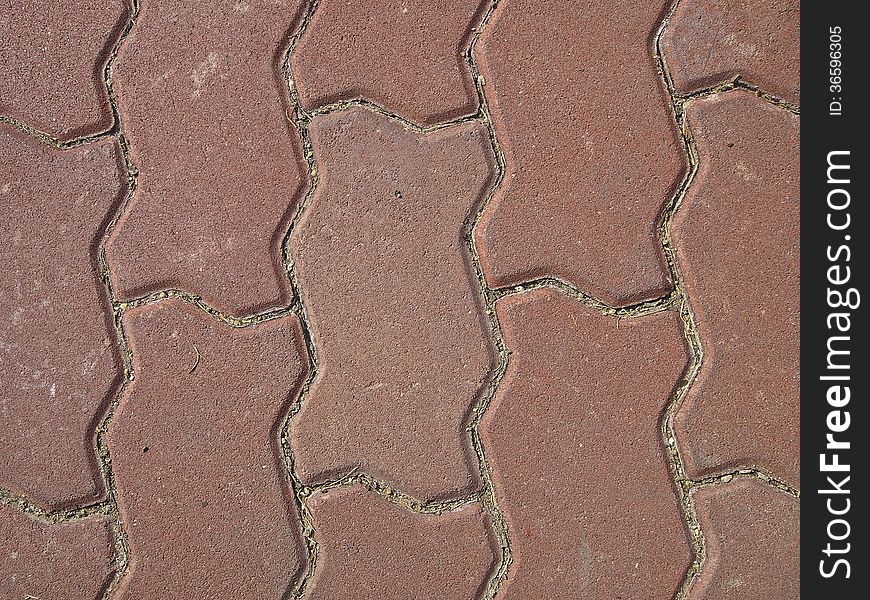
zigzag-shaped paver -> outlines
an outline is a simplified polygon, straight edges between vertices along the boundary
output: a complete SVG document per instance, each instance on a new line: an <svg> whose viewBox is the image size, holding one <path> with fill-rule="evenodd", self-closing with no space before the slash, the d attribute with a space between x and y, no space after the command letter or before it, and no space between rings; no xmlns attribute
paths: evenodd
<svg viewBox="0 0 870 600"><path fill-rule="evenodd" d="M108 242L107 253L116 294L123 299L166 288L178 288L202 296L208 304L237 316L289 303L291 293L281 259L281 243L303 184L304 172L298 136L287 121L287 90L278 65L300 2L289 0L270 5L229 0L215 3L146 2L114 65L114 82L124 126L138 174L136 192Z"/></svg>
<svg viewBox="0 0 870 600"><path fill-rule="evenodd" d="M418 124L428 125L476 112L477 99L468 68L463 58L471 29L476 23L481 0L444 0L437 2L421 0L379 0L371 2L358 2L351 0L321 0L292 57L294 80L303 108L311 109L335 102L362 99L371 101Z"/></svg>
<svg viewBox="0 0 870 600"><path fill-rule="evenodd" d="M491 178L491 158L482 128L473 123L430 134L417 133L366 109L358 108L316 119L310 130L322 181L290 242L319 357L319 375L293 424L292 437L298 472L304 482L313 483L358 467L423 500L458 494L476 487L477 465L464 427L479 392L487 382L495 357L462 237L466 220Z"/></svg>
<svg viewBox="0 0 870 600"><path fill-rule="evenodd" d="M44 508L53 509L93 503L103 497L105 491L97 465L93 425L98 421L120 371L109 307L101 286L95 248L100 239L102 224L111 216L125 189L120 173L120 151L112 139L68 150L54 149L5 125L0 125L0 200L4 205L0 228L0 256L5 274L0 280L0 426L0 487L25 496Z"/></svg>
<svg viewBox="0 0 870 600"><path fill-rule="evenodd" d="M510 286L541 277L557 277L609 304L624 305L665 294L671 284L656 231L659 215L685 168L664 90L648 45L665 3L619 1L602 3L552 2L542 14L540 3L532 0L509 0L497 8L492 21L481 38L479 56L495 123L495 130L506 161L505 177L499 192L486 209L476 235L487 280L495 286Z"/></svg>
<svg viewBox="0 0 870 600"><path fill-rule="evenodd" d="M799 172L796 160L799 147L799 117L761 99L750 91L737 90L689 103L686 115L698 142L700 169L673 222L672 238L705 355L700 372L676 417L675 427L690 476L710 475L748 466L757 467L797 486L800 480L799 334L800 328Z"/></svg>
<svg viewBox="0 0 870 600"><path fill-rule="evenodd" d="M554 291L542 289L499 300L497 309L512 356L505 378L483 423L498 496L510 528L515 565L501 598L672 598L690 562L690 548L664 456L659 428L661 413L687 364L687 353L677 313L669 311L619 322Z"/></svg>
<svg viewBox="0 0 870 600"><path fill-rule="evenodd" d="M179 300L169 300L127 311L122 319L134 358L135 379L127 387L109 427L108 440L117 487L119 509L129 537L130 571L122 583L117 597L125 599L162 598L282 598L305 562L296 505L285 468L279 432L307 370L299 322L292 315L245 328L234 328Z"/></svg>

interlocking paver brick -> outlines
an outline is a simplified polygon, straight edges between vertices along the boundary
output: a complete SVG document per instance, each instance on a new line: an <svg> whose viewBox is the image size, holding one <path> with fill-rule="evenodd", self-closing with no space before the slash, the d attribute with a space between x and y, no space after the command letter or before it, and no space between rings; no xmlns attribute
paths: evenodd
<svg viewBox="0 0 870 600"><path fill-rule="evenodd" d="M30 3L11 0L1 0L0 5L0 74L0 114L20 120L30 126L62 140L109 129L112 124L112 115L103 80L103 69L109 53L128 17L128 3L123 0L75 0L59 3Z"/></svg>
<svg viewBox="0 0 870 600"><path fill-rule="evenodd" d="M365 98L418 124L430 124L476 112L477 98L469 70L462 55L467 47L469 34L480 18L478 12L482 0L446 0L435 2L420 0L379 0L372 2L359 2L352 0L321 0L307 30L301 38L292 58L295 81L303 106L308 109L338 101Z"/></svg>
<svg viewBox="0 0 870 600"><path fill-rule="evenodd" d="M659 418L687 363L687 352L678 315L671 311L619 322L552 290L538 290L498 300L497 309L512 358L492 406L484 417L484 433L497 493L511 530L515 566L502 598L672 598L691 560L690 548L660 439Z"/></svg>
<svg viewBox="0 0 870 600"><path fill-rule="evenodd" d="M688 596L689 600L742 600L748 598L775 598L779 600L797 600L800 596L800 574L799 561L800 533L799 528L800 502L756 479L739 479L727 484L700 488L694 494L699 520L705 535L707 552L707 559L699 579Z"/></svg>
<svg viewBox="0 0 870 600"><path fill-rule="evenodd" d="M28 599L75 600L96 600L112 574L114 550L108 523L104 516L91 516L75 522L48 524L37 521L14 508L0 505L0 597L12 600Z"/></svg>
<svg viewBox="0 0 870 600"><path fill-rule="evenodd" d="M135 379L128 387L111 422L108 435L121 512L130 539L131 569L121 588L120 598L281 598L304 562L297 512L281 457L280 428L306 372L302 337L297 318L289 316L242 329L234 328L177 299L129 310L123 318L134 359Z"/></svg>
<svg viewBox="0 0 870 600"><path fill-rule="evenodd" d="M736 75L768 92L795 103L800 102L800 0L681 0L662 39L665 57L677 91L686 93L730 79Z"/></svg>
<svg viewBox="0 0 870 600"><path fill-rule="evenodd" d="M719 473L740 466L759 467L798 486L799 475L799 348L800 315L799 234L799 118L756 97L752 92L738 90L690 103L686 114L697 138L700 165L698 173L673 221L672 236L691 309L696 317L705 360L675 420L675 429L690 475Z"/></svg>
<svg viewBox="0 0 870 600"><path fill-rule="evenodd" d="M477 597L491 570L495 559L495 551L488 530L488 519L476 504L443 515L425 515L411 512L359 487L351 487L317 495L309 503L319 544L318 569L307 597L311 600L366 600L372 598L395 600L414 598L437 598L445 600L466 600Z"/></svg>
<svg viewBox="0 0 870 600"><path fill-rule="evenodd" d="M0 220L0 258L5 270L0 282L0 445L0 486L21 494L47 509L96 501L104 492L97 465L92 428L101 415L118 372L112 323L100 282L94 249L104 224L123 194L118 147L110 139L65 151L53 149L5 125L0 125L0 201L3 205L3 216Z"/></svg>
<svg viewBox="0 0 870 600"><path fill-rule="evenodd" d="M288 91L277 66L300 3L296 0L266 4L232 1L193 3L176 1L146 2L114 65L114 80L124 124L139 175L136 193L106 247L117 294L125 298L171 286L202 295L209 304L237 315L288 303L291 291L281 262L280 245L303 182L304 165L300 160L300 139L286 117Z"/></svg>
<svg viewBox="0 0 870 600"><path fill-rule="evenodd" d="M315 119L310 132L323 179L291 243L320 361L318 377L293 424L293 445L300 477L309 483L358 467L421 499L449 496L477 485L477 464L464 427L467 416L496 361L477 285L462 238L466 218L491 180L492 160L482 127L471 123L429 134L417 134L373 112L359 108Z"/></svg>
<svg viewBox="0 0 870 600"><path fill-rule="evenodd" d="M649 47L650 34L656 27L665 2L638 3L621 0L584 6L565 0L548 4L547 17L541 19L540 4L532 0L514 0L499 6L479 45L481 68L486 80L498 138L507 161L505 179L484 215L476 234L487 279L499 287L546 276L558 277L610 304L621 305L663 294L671 285L655 229L659 214L685 168L668 102Z"/></svg>

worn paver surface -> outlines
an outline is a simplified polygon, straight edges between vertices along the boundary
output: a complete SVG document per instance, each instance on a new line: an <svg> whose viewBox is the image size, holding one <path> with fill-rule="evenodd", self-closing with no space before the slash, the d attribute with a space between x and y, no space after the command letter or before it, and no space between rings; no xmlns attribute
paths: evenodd
<svg viewBox="0 0 870 600"><path fill-rule="evenodd" d="M239 598L521 600L798 598L799 491L799 2L664 0L648 3L491 0L229 0L213 3L130 1L71 2L55 8L0 1L0 425L0 599Z"/></svg>

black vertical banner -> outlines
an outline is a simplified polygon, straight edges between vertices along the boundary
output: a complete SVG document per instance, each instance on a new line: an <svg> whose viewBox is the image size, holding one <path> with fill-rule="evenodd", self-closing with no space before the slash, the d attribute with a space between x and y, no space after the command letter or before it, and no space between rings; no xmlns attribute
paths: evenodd
<svg viewBox="0 0 870 600"><path fill-rule="evenodd" d="M857 599L867 597L869 565L867 547L870 539L864 526L868 482L867 451L869 432L866 407L870 366L866 358L867 336L865 303L870 302L866 283L870 260L866 251L868 230L866 195L870 166L867 161L868 141L863 129L867 107L865 85L868 35L863 2L803 2L801 25L801 332L801 434L802 438L801 525L801 587L805 598Z"/></svg>

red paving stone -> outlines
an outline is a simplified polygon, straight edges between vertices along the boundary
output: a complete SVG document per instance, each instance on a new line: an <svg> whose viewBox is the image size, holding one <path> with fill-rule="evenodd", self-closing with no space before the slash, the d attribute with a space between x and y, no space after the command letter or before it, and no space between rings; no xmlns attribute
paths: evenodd
<svg viewBox="0 0 870 600"><path fill-rule="evenodd" d="M455 495L476 486L477 466L464 427L469 412L496 362L477 287L461 237L466 219L491 179L491 157L482 128L474 123L431 134L418 134L366 109L355 109L313 121L312 138L323 179L291 243L320 358L319 376L293 425L292 438L300 477L308 483L358 467L423 500Z"/></svg>
<svg viewBox="0 0 870 600"><path fill-rule="evenodd" d="M103 82L103 69L109 53L120 35L121 28L128 18L128 3L123 0L80 0L51 4L15 2L11 0L1 0L0 5L0 62L3 66L0 81L0 114L17 119L29 126L62 140L106 130L112 126L112 114Z"/></svg>
<svg viewBox="0 0 870 600"><path fill-rule="evenodd" d="M267 598L512 600L601 598L687 599L797 598L798 493L751 476L696 481L749 466L798 486L798 117L765 94L799 103L798 2L680 0L661 45L679 94L740 75L766 94L735 91L675 102L698 146L699 168L673 216L663 215L687 170L685 149L654 49L670 1L536 4L528 0L352 3L347 0L227 0L215 3L144 2L110 70L118 129L102 82L104 61L127 23L128 4L115 0L27 10L0 3L0 116L65 139L110 130L64 152L0 123L0 259L0 526L0 598ZM609 317L569 290L513 288L543 278L556 278L615 307L678 292L652 315L645 304ZM704 349L700 372L678 404L671 403L690 362L688 338ZM688 534L696 508L708 557L697 572L689 568L703 541ZM185 300L143 295L171 288L200 297L219 314ZM672 282L658 228L664 218L677 261ZM99 280L98 258L107 225L118 218L104 246L110 287ZM111 417L97 460L95 432L106 413ZM132 359L130 380L120 387L121 357ZM487 103L481 106L470 75L478 72ZM399 120L356 105L362 100L379 105ZM232 319L275 308L269 319ZM113 306L126 335L115 336ZM282 248L298 207L304 210Z"/></svg>
<svg viewBox="0 0 870 600"><path fill-rule="evenodd" d="M742 79L791 102L800 103L800 53L799 0L681 0L663 37L663 48L675 86L679 92L688 93L707 86L719 84L739 74Z"/></svg>
<svg viewBox="0 0 870 600"><path fill-rule="evenodd" d="M794 485L799 485L799 436L800 432L799 381L799 167L799 118L763 101L749 91L735 91L691 103L686 114L697 138L701 168L673 222L672 237L705 354L698 380L691 388L675 422L690 475L708 474L745 466L759 467Z"/></svg>
<svg viewBox="0 0 870 600"><path fill-rule="evenodd" d="M307 597L313 600L366 600L373 598L388 600L414 598L437 598L445 600L465 600L476 597L495 561L495 552L489 534L487 516L477 507L472 505L446 515L426 515L411 513L357 486L319 495L309 501L320 547L318 558L322 563Z"/></svg>
<svg viewBox="0 0 870 600"><path fill-rule="evenodd" d="M110 426L108 440L111 450L121 512L129 538L132 567L121 588L120 597L281 598L304 563L297 515L282 461L278 431L305 375L304 348L297 318L288 317L237 330L176 299L128 311L123 319L134 358L135 380L128 386Z"/></svg>
<svg viewBox="0 0 870 600"><path fill-rule="evenodd" d="M541 18L539 2L512 0L499 6L480 43L480 59L494 116L497 136L507 161L504 183L486 211L476 236L488 282L499 287L541 277L558 277L609 303L622 305L663 294L671 285L655 229L659 214L685 168L665 93L648 45L665 3L608 2L582 7L566 0L549 4L546 18Z"/></svg>
<svg viewBox="0 0 870 600"><path fill-rule="evenodd" d="M0 505L0 597L12 600L26 599L39 600L95 600L108 583L113 572L113 543L107 520L101 516L94 516L72 523L47 524L39 522L13 508Z"/></svg>
<svg viewBox="0 0 870 600"><path fill-rule="evenodd" d="M467 47L470 30L481 20L478 11L482 0L443 0L436 2L417 0L378 0L374 2L359 2L352 0L321 0L308 29L301 39L292 58L295 80L303 107L310 109L337 101L364 98L419 124L430 124L476 112L477 96L463 54ZM331 39L329 44L322 43L325 38Z"/></svg>
<svg viewBox="0 0 870 600"><path fill-rule="evenodd" d="M552 290L539 290L498 301L497 309L512 356L509 367L492 407L485 415L485 438L493 465L497 494L511 527L515 567L502 598L672 598L691 560L690 547L665 461L658 419L688 362L679 317L671 311L620 323Z"/></svg>
<svg viewBox="0 0 870 600"><path fill-rule="evenodd" d="M800 580L799 557L800 533L799 528L800 502L756 479L740 479L728 484L699 489L694 495L700 522L706 536L707 562L701 576L688 600L742 600L746 598L775 598L779 600L798 600L800 596Z"/></svg>
<svg viewBox="0 0 870 600"><path fill-rule="evenodd" d="M125 188L119 174L119 153L115 142L108 140L66 151L55 150L3 124L0 128L0 200L4 207L0 224L1 256L5 274L0 280L0 426L0 487L22 494L45 509L94 502L105 493L97 467L92 424L102 416L106 399L118 374L113 330L98 275L93 246L99 239L101 228Z"/></svg>
<svg viewBox="0 0 870 600"><path fill-rule="evenodd" d="M117 295L126 298L165 288L178 288L200 295L213 306L237 315L289 303L290 291L280 256L280 245L303 182L305 166L300 162L299 139L286 118L287 85L280 79L278 57L282 55L300 3L282 2L272 5L231 1L215 3L144 2L136 24L114 64L114 81L123 120L139 175L137 191L106 248Z"/></svg>

